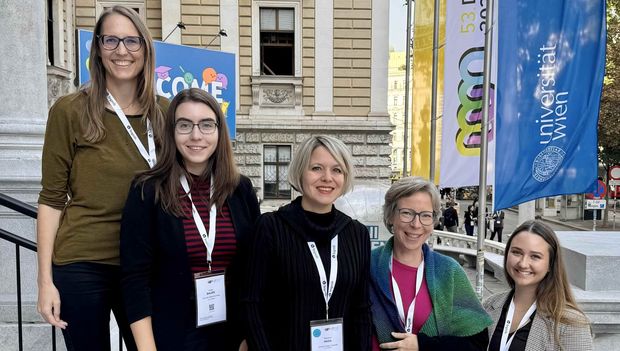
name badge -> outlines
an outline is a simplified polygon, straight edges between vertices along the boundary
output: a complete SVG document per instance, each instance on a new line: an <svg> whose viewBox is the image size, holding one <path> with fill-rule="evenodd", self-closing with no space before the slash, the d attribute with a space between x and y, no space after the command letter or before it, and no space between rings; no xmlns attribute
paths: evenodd
<svg viewBox="0 0 620 351"><path fill-rule="evenodd" d="M310 321L311 343L311 351L343 351L343 318L336 318L334 319L320 320Z"/></svg>
<svg viewBox="0 0 620 351"><path fill-rule="evenodd" d="M221 271L219 272L203 272L194 274L197 320L196 327L202 327L208 325L226 321L226 305L225 282L225 273Z"/></svg>

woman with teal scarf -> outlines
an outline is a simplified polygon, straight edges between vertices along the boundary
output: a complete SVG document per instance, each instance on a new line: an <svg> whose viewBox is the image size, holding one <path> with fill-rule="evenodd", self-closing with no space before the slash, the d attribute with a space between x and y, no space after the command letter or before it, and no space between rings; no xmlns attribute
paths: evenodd
<svg viewBox="0 0 620 351"><path fill-rule="evenodd" d="M393 235L384 246L372 251L371 264L371 287L370 291L374 332L373 350L485 350L488 343L487 327L493 322L480 304L464 271L455 260L431 250L426 242L432 232L440 210L440 193L433 184L420 177L405 177L394 183L386 193L383 209L384 224Z"/></svg>

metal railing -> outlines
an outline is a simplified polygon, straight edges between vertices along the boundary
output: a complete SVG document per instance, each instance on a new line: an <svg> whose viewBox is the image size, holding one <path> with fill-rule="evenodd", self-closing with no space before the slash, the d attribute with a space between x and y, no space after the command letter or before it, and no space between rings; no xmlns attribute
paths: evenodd
<svg viewBox="0 0 620 351"><path fill-rule="evenodd" d="M36 253L37 249L36 243L30 240L26 239L0 228L0 239L15 244L16 284L17 305L18 323L18 340L19 350L23 351L23 331L22 308L21 279L21 264L20 247ZM0 205L15 211L36 220L37 216L37 209L34 207L4 194L0 193ZM52 350L56 351L56 328L52 325ZM123 350L123 341L122 334L119 327L119 350Z"/></svg>
<svg viewBox="0 0 620 351"><path fill-rule="evenodd" d="M16 284L18 330L18 342L19 350L23 351L23 330L22 307L21 278L21 263L20 248L24 248L33 252L37 251L36 243L30 240L26 239L0 228L0 238L15 245ZM34 207L4 194L0 193L0 205L8 208L34 219L37 217L37 209ZM55 327L52 326L52 350L56 351L56 334Z"/></svg>

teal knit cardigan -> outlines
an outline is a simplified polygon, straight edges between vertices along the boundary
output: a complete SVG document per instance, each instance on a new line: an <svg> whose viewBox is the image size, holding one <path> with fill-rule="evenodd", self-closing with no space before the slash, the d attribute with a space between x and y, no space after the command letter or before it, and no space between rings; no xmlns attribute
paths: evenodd
<svg viewBox="0 0 620 351"><path fill-rule="evenodd" d="M474 335L479 333L492 324L492 320L482 307L463 269L454 259L432 251L425 243L422 248L424 256L425 268L424 274L432 302L432 311L419 333L432 337L437 336L454 336L465 337ZM371 254L371 285L370 294L373 323L379 343L397 341L390 334L394 331L405 332L399 318L391 287L391 275L389 266L393 248L393 236L384 246L374 249Z"/></svg>

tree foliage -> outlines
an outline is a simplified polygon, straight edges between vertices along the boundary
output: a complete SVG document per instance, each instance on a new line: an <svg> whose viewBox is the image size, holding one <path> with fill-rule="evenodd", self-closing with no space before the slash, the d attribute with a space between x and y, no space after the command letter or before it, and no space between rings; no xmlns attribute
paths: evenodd
<svg viewBox="0 0 620 351"><path fill-rule="evenodd" d="M607 0L607 41L606 64L606 71L602 96L600 110L598 126L599 150L599 159L607 171L613 165L620 164L620 46L620 0Z"/></svg>

